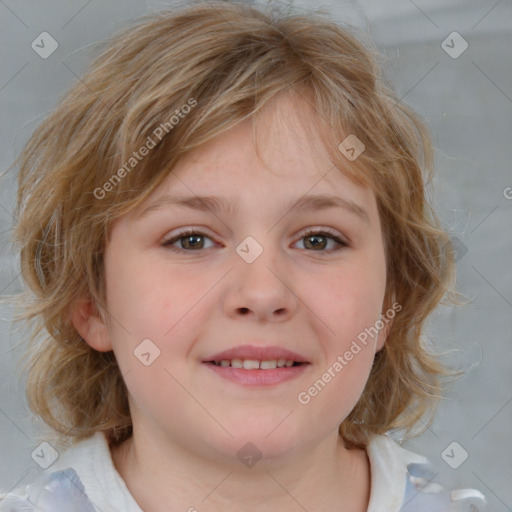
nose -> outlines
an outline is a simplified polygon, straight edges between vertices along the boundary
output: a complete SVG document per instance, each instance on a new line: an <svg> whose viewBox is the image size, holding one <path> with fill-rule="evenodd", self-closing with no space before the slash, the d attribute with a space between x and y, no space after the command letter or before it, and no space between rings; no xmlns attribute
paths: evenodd
<svg viewBox="0 0 512 512"><path fill-rule="evenodd" d="M293 316L297 309L299 300L290 281L293 279L289 270L285 270L286 263L283 255L279 256L277 252L266 248L257 259L249 263L235 254L234 270L228 274L228 288L224 304L225 312L228 316L238 319L246 317L248 321L253 320L261 322L284 322Z"/></svg>

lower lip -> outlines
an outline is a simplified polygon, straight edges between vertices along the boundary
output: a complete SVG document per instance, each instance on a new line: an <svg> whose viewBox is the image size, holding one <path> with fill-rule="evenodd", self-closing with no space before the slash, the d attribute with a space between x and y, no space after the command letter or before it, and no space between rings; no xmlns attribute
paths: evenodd
<svg viewBox="0 0 512 512"><path fill-rule="evenodd" d="M209 363L203 363L218 375L226 379L243 385L252 386L268 386L278 384L295 378L299 376L305 371L309 364L303 364L295 366L263 370L259 369L249 370L242 368L224 367Z"/></svg>

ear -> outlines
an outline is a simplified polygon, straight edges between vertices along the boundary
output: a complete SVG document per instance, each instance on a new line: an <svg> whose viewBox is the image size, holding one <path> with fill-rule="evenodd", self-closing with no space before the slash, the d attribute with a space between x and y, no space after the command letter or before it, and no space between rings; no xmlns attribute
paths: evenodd
<svg viewBox="0 0 512 512"><path fill-rule="evenodd" d="M376 347L376 352L380 351L384 346L394 321L394 318L397 312L399 312L402 308L402 306L396 302L396 294L393 290L390 302L385 301L383 310L382 310L380 319L384 325L379 331L377 344Z"/></svg>
<svg viewBox="0 0 512 512"><path fill-rule="evenodd" d="M71 320L76 330L86 342L89 346L98 351L104 352L112 350L112 345L108 333L108 329L95 304L91 300L81 299L74 304L71 310Z"/></svg>
<svg viewBox="0 0 512 512"><path fill-rule="evenodd" d="M386 316L384 311L381 318L385 326L379 331L377 343L376 348L376 352L381 351L384 346L390 331L391 327L393 323L393 318L389 319Z"/></svg>

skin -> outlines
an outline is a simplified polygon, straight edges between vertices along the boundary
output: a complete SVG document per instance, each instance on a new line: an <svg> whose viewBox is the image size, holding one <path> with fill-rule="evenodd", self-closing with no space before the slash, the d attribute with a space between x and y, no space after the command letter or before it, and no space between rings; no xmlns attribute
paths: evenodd
<svg viewBox="0 0 512 512"><path fill-rule="evenodd" d="M365 451L349 445L339 436L338 427L357 403L367 380L376 351L381 349L388 333L382 330L305 406L296 397L319 378L367 327L373 326L382 312L386 285L386 266L382 232L374 193L353 183L338 169L334 169L316 130L307 130L304 120L314 116L297 96L288 95L266 107L257 125L259 157L254 148L251 118L187 155L141 208L115 221L105 256L108 321L103 322L92 304L84 299L73 308L73 324L90 346L101 351L114 350L128 389L134 430L133 438L112 449L113 462L135 499L145 511L189 510L210 511L242 510L265 510L367 511L370 491L370 467ZM222 379L202 363L205 357L258 338L265 345L278 345L304 355L311 363L298 378L269 388L250 388ZM191 195L216 195L240 202L237 215L190 210L169 204L138 218L143 209L170 192ZM307 194L331 194L353 201L366 210L367 221L342 207L291 213L287 203ZM321 239L319 250L303 232L308 227L332 230L350 244L340 249L333 239ZM250 235L264 248L262 254L250 265L237 254L236 247ZM201 249L185 249L190 237L174 243L177 253L162 244L189 227L206 235L198 241ZM160 350L160 356L146 367L134 355L135 348L148 337ZM235 454L249 441L264 455L252 468L245 467Z"/></svg>

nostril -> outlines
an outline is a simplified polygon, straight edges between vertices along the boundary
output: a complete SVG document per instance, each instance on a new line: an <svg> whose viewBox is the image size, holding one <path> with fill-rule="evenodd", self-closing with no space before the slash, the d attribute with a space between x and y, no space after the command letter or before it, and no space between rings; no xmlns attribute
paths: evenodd
<svg viewBox="0 0 512 512"><path fill-rule="evenodd" d="M244 315L246 315L249 311L249 309L245 307L241 308L239 308L240 313Z"/></svg>

